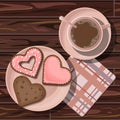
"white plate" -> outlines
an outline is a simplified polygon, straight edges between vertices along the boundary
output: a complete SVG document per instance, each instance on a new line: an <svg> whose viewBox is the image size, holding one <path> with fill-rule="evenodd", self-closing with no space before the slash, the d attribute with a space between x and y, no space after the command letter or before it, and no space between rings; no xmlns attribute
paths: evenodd
<svg viewBox="0 0 120 120"><path fill-rule="evenodd" d="M32 83L39 83L41 84L45 87L46 91L46 96L42 101L23 107L26 109L33 111L43 111L48 110L55 107L56 106L63 101L66 96L69 90L70 86L70 84L65 85L61 86L50 85L43 85L42 83L42 71L43 65L42 63L40 71L36 79L34 78L28 77L27 75L23 75L19 73L18 73L12 69L10 64L9 63L6 73L6 83L7 89L10 95L14 101L18 104L18 101L17 101L15 93L13 87L13 83L15 79L15 78L22 75L22 76L26 76ZM36 47L42 50L44 56L44 60L47 56L51 55L55 55L58 56L61 60L63 67L65 67L69 68L67 62L65 60L59 53L52 49L47 47L41 46L33 46ZM23 54L27 51L26 50L30 48L31 47L24 49L17 54ZM27 68L28 67L29 69L29 65L28 63L25 67ZM34 61L29 63L31 63L32 66Z"/></svg>
<svg viewBox="0 0 120 120"><path fill-rule="evenodd" d="M78 59L85 60L87 60L95 58L102 54L107 48L110 42L111 38L111 30L110 26L109 28L104 30L103 33L103 39L100 45L95 49L91 51L85 52L78 51L73 48L69 43L67 37L67 29L69 25L70 24L65 23L67 22L62 21L59 28L59 36L60 42L63 48L69 55ZM103 14L96 10L91 8L83 7L84 8L79 8L72 11L65 16L65 19L70 22L75 18L81 16L90 16L95 18L99 21L101 25L106 24L108 24L109 23L105 16Z"/></svg>

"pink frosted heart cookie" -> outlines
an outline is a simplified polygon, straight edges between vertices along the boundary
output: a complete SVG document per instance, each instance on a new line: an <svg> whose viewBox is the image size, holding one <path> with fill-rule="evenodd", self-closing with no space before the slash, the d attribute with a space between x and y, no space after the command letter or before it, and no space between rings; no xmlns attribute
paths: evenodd
<svg viewBox="0 0 120 120"><path fill-rule="evenodd" d="M45 60L44 64L43 79L43 83L46 84L50 84L61 85L68 84L66 83L70 82L71 78L71 73L67 68L63 67L62 68L62 63L60 59L56 56L54 55L50 55L52 56L48 56Z"/></svg>
<svg viewBox="0 0 120 120"><path fill-rule="evenodd" d="M42 63L43 55L42 51L40 49L33 47L29 49L28 49L25 54L26 55L19 54L14 57L11 62L11 65L14 70L20 73L27 75L31 77L36 77L37 74L41 64ZM32 65L32 69L26 68L22 66L22 63L28 63L29 65L29 61L33 58L34 58L34 64Z"/></svg>

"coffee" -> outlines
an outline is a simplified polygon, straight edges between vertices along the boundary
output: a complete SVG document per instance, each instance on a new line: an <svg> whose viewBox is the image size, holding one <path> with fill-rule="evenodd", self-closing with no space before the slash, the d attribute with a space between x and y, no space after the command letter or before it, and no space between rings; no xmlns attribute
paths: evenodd
<svg viewBox="0 0 120 120"><path fill-rule="evenodd" d="M77 22L75 24L76 27L72 27L71 32L71 37L73 42L78 46L82 48L84 48L91 47L97 43L97 41L99 38L98 32L99 32L96 24L94 23L90 20L86 19L81 19L83 20L80 20Z"/></svg>

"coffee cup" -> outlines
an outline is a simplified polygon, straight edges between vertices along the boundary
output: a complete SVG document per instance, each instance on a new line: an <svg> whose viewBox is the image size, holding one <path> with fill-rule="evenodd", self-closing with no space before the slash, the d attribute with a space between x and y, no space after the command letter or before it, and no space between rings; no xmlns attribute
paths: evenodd
<svg viewBox="0 0 120 120"><path fill-rule="evenodd" d="M93 50L99 46L103 38L103 33L104 29L106 29L111 26L109 25L111 24L101 25L94 17L86 16L83 17L83 16L75 18L70 22L64 19L65 18L61 16L60 19L61 20L65 22L67 23L65 24L69 24L66 30L67 30L67 38L70 45L75 49L79 51L85 52Z"/></svg>

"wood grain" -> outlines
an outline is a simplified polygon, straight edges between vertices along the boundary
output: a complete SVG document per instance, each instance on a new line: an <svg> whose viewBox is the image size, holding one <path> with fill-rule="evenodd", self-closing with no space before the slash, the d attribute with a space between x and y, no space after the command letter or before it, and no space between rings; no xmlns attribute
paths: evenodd
<svg viewBox="0 0 120 120"><path fill-rule="evenodd" d="M109 53L111 54L105 55L106 54L101 55L98 59L104 66L110 69L119 69L120 67L120 61L119 63L120 59L120 54L118 53L119 54L115 54ZM111 65L111 63L112 63L112 64Z"/></svg>
<svg viewBox="0 0 120 120"><path fill-rule="evenodd" d="M0 52L4 53L5 52L9 52L13 53L11 52L15 53L27 47L34 45L42 45L47 46L52 48L56 48L56 50L58 50L62 52L63 51L61 46L59 42L58 36L44 36L46 35L38 36L32 36L28 35L30 36L0 36Z"/></svg>
<svg viewBox="0 0 120 120"><path fill-rule="evenodd" d="M113 18L108 18L108 19L112 26L112 30L111 28L112 31L112 34L115 34L120 35L120 17L111 17Z"/></svg>
<svg viewBox="0 0 120 120"><path fill-rule="evenodd" d="M3 103L0 107L0 111L1 111L0 117L3 119L8 118L6 119L10 119L19 118L24 119L28 118L26 119L32 118L36 119L40 118L47 119L48 117L50 112L51 118L52 119L73 119L71 120L78 119L98 119L96 118L103 119L110 119L114 118L115 119L119 119L119 115L120 116L118 112L116 112L120 110L120 106L115 104L112 105L112 106L109 104L104 105L100 104L101 105L96 104L92 107L90 111L82 118L79 116L71 109L66 105L65 104L61 104L54 109L49 112L49 111L45 112L31 112L23 109L16 105L11 104L6 107Z"/></svg>
<svg viewBox="0 0 120 120"><path fill-rule="evenodd" d="M61 46L59 40L59 36L43 35L33 36L29 35L21 36L17 35L19 36L11 35L13 36L8 35L10 36L0 36L0 53L8 53L6 52L16 53L25 48L33 45L42 45L50 47L55 49L60 52L64 52L63 48ZM113 52L111 53L116 53L120 52L120 36L114 36L113 34L111 41L111 42L108 48L105 52L109 53Z"/></svg>
<svg viewBox="0 0 120 120"><path fill-rule="evenodd" d="M120 1L118 0L116 0L115 5L115 14L116 16L120 16Z"/></svg>
<svg viewBox="0 0 120 120"><path fill-rule="evenodd" d="M116 86L120 87L120 70L118 69L113 69L112 73L113 72L116 76L116 80L113 82L112 86Z"/></svg>
<svg viewBox="0 0 120 120"><path fill-rule="evenodd" d="M16 35L20 34L23 35L28 34L35 35L33 34L41 35L45 34L47 35L51 34L52 35L58 35L59 28L60 22L59 18L57 17L55 18L34 18L36 19L31 18L27 19L28 18L24 19L4 19L0 18L0 35L6 35L11 34ZM119 20L120 18L108 17L107 18L111 24L112 29L110 30L112 30L112 34L114 34L115 35L120 33L120 22Z"/></svg>
<svg viewBox="0 0 120 120"><path fill-rule="evenodd" d="M60 105L51 111L51 118L53 119L57 119L55 120L59 119L63 119L66 118L64 119L75 120L73 119L77 120L80 119L78 120L83 119L96 119L94 120L98 119L102 120L100 119L109 119L109 120L113 118L115 119L119 119L120 115L119 112L116 112L120 110L120 105L112 104L114 105L108 104L105 105L99 104L100 105L96 104L94 105L87 114L83 117L81 117L71 109L67 106L63 104L64 105ZM60 110L62 109L63 111Z"/></svg>
<svg viewBox="0 0 120 120"><path fill-rule="evenodd" d="M50 111L40 112L33 112L26 110L25 110L17 105L13 104L9 104L8 106L4 105L5 104L0 105L0 118L5 119L5 118L8 119L13 119L17 118L26 119L33 119L31 118L38 119L42 118L45 119L49 119L47 118L56 119L73 119L71 120L80 119L98 119L96 118L102 119L102 118L106 119L110 119L115 118L113 119L118 119L120 115L118 114L120 113L116 112L120 110L120 106L116 104L113 104L111 107L111 104L101 105L103 104L95 104L87 114L82 118L76 114L73 110L69 108L66 104L62 103L55 108Z"/></svg>
<svg viewBox="0 0 120 120"><path fill-rule="evenodd" d="M91 1L93 2L0 2L0 16L56 16L65 15L70 11L76 8L80 7L84 7L84 6L88 7L92 7L96 9L97 9L103 13L107 16L112 16L113 14L113 2L97 2ZM104 4L104 6L101 6L101 4ZM64 8L66 9L61 9Z"/></svg>
<svg viewBox="0 0 120 120"><path fill-rule="evenodd" d="M26 110L20 107L16 104L0 104L0 118L5 119L13 119L17 118L22 119L29 119L34 118L35 119L39 119L39 118L44 120L44 119L48 120L50 117L49 112L50 114L50 111L40 112L34 112Z"/></svg>
<svg viewBox="0 0 120 120"><path fill-rule="evenodd" d="M6 35L11 33L12 34L21 34L21 35L30 33L31 35L34 34L39 34L37 35L43 34L47 34L45 35L50 34L54 35L58 34L58 31L60 22L58 18L54 19L56 18L52 19L44 19L40 18L42 19L0 19L0 33L1 35L5 34L3 35L7 34Z"/></svg>

